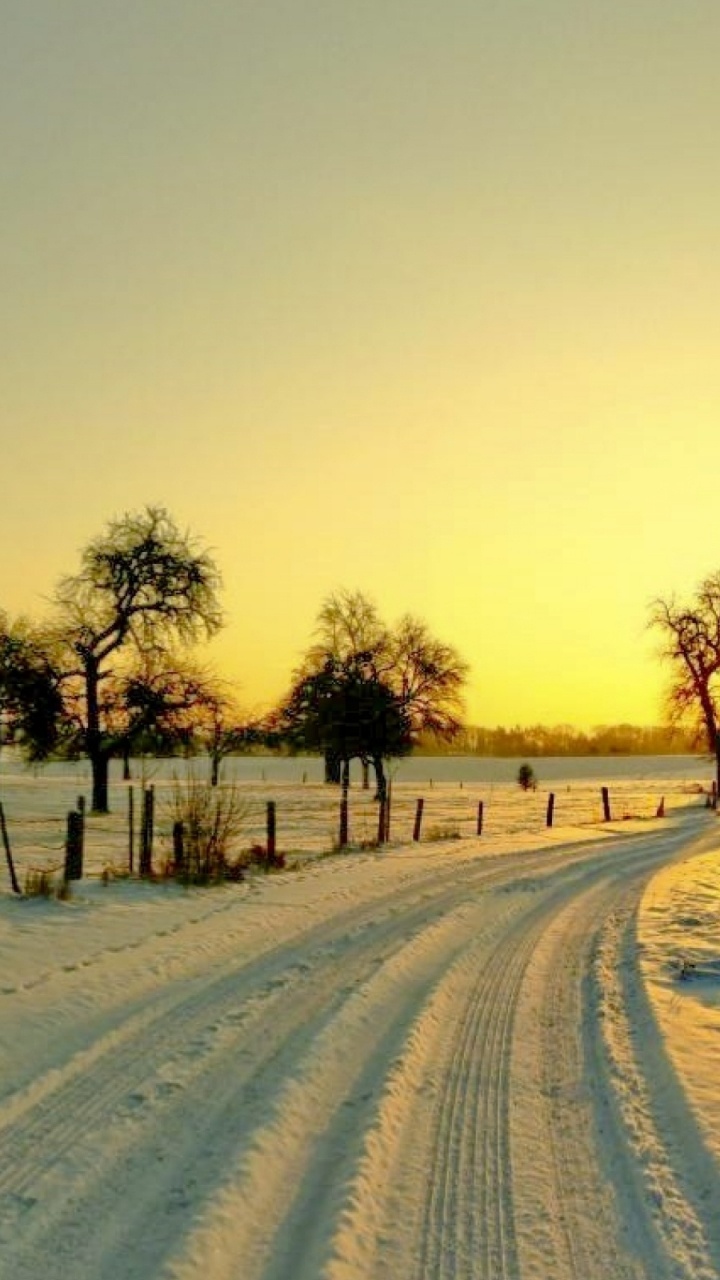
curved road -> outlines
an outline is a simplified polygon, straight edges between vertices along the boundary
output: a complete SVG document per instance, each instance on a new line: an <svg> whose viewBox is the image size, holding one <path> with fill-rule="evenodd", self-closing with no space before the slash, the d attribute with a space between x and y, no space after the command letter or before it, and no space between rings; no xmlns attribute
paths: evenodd
<svg viewBox="0 0 720 1280"><path fill-rule="evenodd" d="M24 1086L0 1101L0 1275L15 1280L137 1280L320 1280L709 1280L720 1275L719 1170L699 1145L694 1123L662 1048L639 976L635 931L637 905L652 872L712 837L695 812L636 835L500 856L409 856L400 880L384 870L397 854L331 861L302 873L303 905L282 894L290 873L258 889L212 899L171 935L90 953L59 972L49 966L30 990L4 989L0 1011L49 1019L50 1036ZM77 1004L72 1036L52 1027L52 1009Z"/></svg>

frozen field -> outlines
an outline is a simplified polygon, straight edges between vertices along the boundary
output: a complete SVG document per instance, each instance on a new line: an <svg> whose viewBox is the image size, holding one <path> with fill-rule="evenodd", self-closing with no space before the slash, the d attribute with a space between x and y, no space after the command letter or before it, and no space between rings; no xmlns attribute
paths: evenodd
<svg viewBox="0 0 720 1280"><path fill-rule="evenodd" d="M651 818L663 799L667 810L690 802L703 803L700 787L709 788L711 773L708 763L697 758L675 757L595 760L573 759L536 760L531 763L539 780L537 790L523 793L516 783L518 761L460 757L417 757L392 766L391 841L402 843L412 838L417 799L424 798L421 840L430 842L449 830L463 837L476 836L479 804L483 804L482 833L489 852L494 842L507 836L545 833L549 792L555 794L553 823L556 828L582 830L603 820L601 786L608 787L612 819ZM278 848L290 856L330 852L339 834L339 789L323 784L321 762L316 758L251 757L225 761L222 780L242 792L246 813L243 841L247 844L264 840L267 801L275 801ZM0 794L18 867L56 865L62 860L67 812L81 796L90 804L90 775L86 762L29 770L18 761L0 760ZM111 788L111 816L87 819L86 866L91 875L108 863L121 867L128 863L129 790L133 792L134 816L137 829L143 787L152 785L156 795L156 857L159 864L170 853L171 795L175 778L207 776L207 760L134 762L132 783L114 782ZM353 771L349 800L351 845L362 846L377 838L378 814L372 791L362 791L359 772ZM114 761L112 778L120 779L119 765Z"/></svg>

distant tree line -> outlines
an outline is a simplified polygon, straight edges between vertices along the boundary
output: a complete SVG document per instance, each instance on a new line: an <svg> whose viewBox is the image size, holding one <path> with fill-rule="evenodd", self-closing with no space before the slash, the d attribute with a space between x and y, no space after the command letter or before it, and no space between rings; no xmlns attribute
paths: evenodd
<svg viewBox="0 0 720 1280"><path fill-rule="evenodd" d="M449 745L429 735L420 736L415 754L462 754L498 757L585 756L691 754L702 750L696 730L679 725L665 726L638 726L623 723L596 727L586 732L567 725L548 726L540 725L486 728L478 726L464 726Z"/></svg>

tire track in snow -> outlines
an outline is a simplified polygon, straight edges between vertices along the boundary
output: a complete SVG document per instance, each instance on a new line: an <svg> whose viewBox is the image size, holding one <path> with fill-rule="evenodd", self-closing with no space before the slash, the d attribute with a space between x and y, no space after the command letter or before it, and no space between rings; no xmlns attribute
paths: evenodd
<svg viewBox="0 0 720 1280"><path fill-rule="evenodd" d="M595 860L588 866L578 865L544 883L528 884L529 896L508 930L491 950L478 959L480 975L464 997L462 1015L446 1077L428 1159L435 1172L427 1197L418 1276L425 1280L510 1280L519 1274L515 1205L516 1195L510 1116L512 1065L518 1039L526 1035L525 1027L516 1023L525 975L539 940L553 925L560 903L598 873Z"/></svg>
<svg viewBox="0 0 720 1280"><path fill-rule="evenodd" d="M444 1169L445 1193L440 1198L440 1247L421 1273L431 1278L479 1275L498 1280L517 1275L517 1266L513 1231L508 1128L508 1081L514 1008L527 959L558 898L564 898L577 882L584 883L598 875L598 854L552 869L544 880L527 882L551 899L521 910L523 917L515 927L508 920L491 944L484 947L483 974L468 1010L454 1069L455 1083L448 1087L443 1139L436 1139L436 1145L445 1147L446 1156L436 1161ZM283 1231L289 1242L281 1253L279 1266L272 1262L258 1274L264 1280L283 1280L288 1259L294 1258L293 1275L315 1277L319 1263L312 1250L310 1267L304 1262L308 1249L307 1229L296 1223ZM328 1140L319 1157L314 1157L302 1180L315 1188L322 1180L312 1176L313 1163L326 1163ZM476 1111L474 1124L468 1124L468 1094L473 1098ZM326 1134L332 1134L336 1121L327 1121ZM637 860L639 850L633 846L630 857ZM499 879L507 881L507 862ZM371 1077L377 1068L368 1064L367 1070ZM484 1220L482 1230L477 1230L478 1219ZM476 1155L475 1146L482 1148L479 1160ZM463 1236L469 1240L469 1247L463 1247Z"/></svg>
<svg viewBox="0 0 720 1280"><path fill-rule="evenodd" d="M592 902L596 883L610 882L605 904L627 892L628 877L638 880L675 855L689 839L686 827L623 841L572 861L536 883L544 899L507 930L509 935L485 951L485 1008L479 1014L467 1012L447 1082L444 1112L425 1166L440 1170L439 1231L433 1235L425 1224L420 1269L405 1255L406 1271L401 1265L390 1274L430 1280L447 1276L513 1280L520 1274L514 1230L517 1194L510 1157L508 1111L510 1099L507 1078L511 1059L527 1029L515 1027L516 1008L526 968L540 939L555 928L557 915L567 906L577 946L573 956L580 972L591 956L584 944L596 923L595 906L580 911L576 902ZM598 1266L587 1274L603 1278L637 1275L633 1258L623 1251L623 1243L602 1228L592 1239L573 1245L573 1228L564 1223L569 1246L566 1276L576 1280L588 1262ZM577 1123L571 1135L556 1144L551 1176L561 1220L566 1212L563 1202L573 1191L573 1172L579 1170L579 1150L596 1173L598 1155L592 1144L588 1147L582 1122ZM570 984L561 966L557 966L558 982L546 998L565 1014L568 992L575 991L577 976ZM528 865L505 866L508 888L517 888L527 876ZM377 1277L372 1268L352 1267L327 1274ZM463 1235L473 1241L472 1229L481 1221L479 1245L468 1253L462 1249ZM389 1221L380 1212L375 1215L386 1248ZM474 1196L479 1180L485 1195L484 1212ZM576 1215L588 1207L576 1197ZM543 1276L561 1274L547 1269L534 1273ZM496 964L497 972L487 975L487 964ZM478 1067L476 1058L484 1056L486 1067ZM667 1261L660 1246L658 1253L662 1265ZM475 1004L482 1003L476 987ZM664 1275L663 1265L653 1274ZM467 1175L474 1168L475 1180Z"/></svg>
<svg viewBox="0 0 720 1280"><path fill-rule="evenodd" d="M353 988L280 1089L270 1118L255 1134L250 1148L207 1220L169 1270L179 1280L205 1273L221 1238L222 1265L213 1267L216 1280L241 1274L247 1280L316 1280L329 1260L328 1223L342 1216L347 1178L359 1159L362 1139L376 1105L377 1087L404 1046L416 1007L463 945L469 928L467 907L462 903L455 911L444 910L438 919L430 919L414 936L397 938L395 948L364 981ZM254 1206L251 1220L242 1211L246 1204Z"/></svg>
<svg viewBox="0 0 720 1280"><path fill-rule="evenodd" d="M436 1124L431 1157L434 1172L427 1196L419 1276L426 1280L473 1276L501 1279L513 1271L515 1249L508 1181L507 1120L510 1035L519 982L532 945L525 914L489 952L478 958L481 974L466 1000L445 1085L441 1109Z"/></svg>
<svg viewBox="0 0 720 1280"><path fill-rule="evenodd" d="M486 1166L496 1168L505 1126L496 1122L504 1109L504 1088L484 1090L499 1056L505 1055L512 1009L506 998L515 978L503 970L506 939L514 934L517 913L527 910L503 894L492 902L496 909L488 917L487 904L469 904L465 937L456 955L447 954L421 1004L415 1006L405 1034L402 1052L386 1065L385 1078L375 1116L365 1135L363 1153L347 1189L344 1212L339 1215L330 1265L321 1273L329 1280L369 1280L431 1277L436 1280L457 1275L478 1275L477 1258L484 1251L493 1251L488 1239L478 1232L478 1192ZM504 1258L512 1255L512 1226L505 1221L505 1206L492 1206L490 1236ZM382 1251L374 1247L379 1239L392 1262L380 1272ZM428 1099L438 1099L434 1119L428 1117ZM438 1070L438 1054L450 1059ZM482 1037L493 1027L485 1046ZM423 1205L422 1190L429 1188ZM485 976L478 981L478 967Z"/></svg>
<svg viewBox="0 0 720 1280"><path fill-rule="evenodd" d="M386 895L387 915L374 922L377 901L345 911L336 919L230 975L197 986L159 1011L152 1004L50 1077L36 1102L30 1091L14 1120L5 1118L0 1168L0 1236L9 1241L13 1227L43 1199L43 1238L60 1231L66 1204L74 1196L101 1199L102 1183L129 1181L129 1172L117 1173L119 1164L137 1172L156 1139L154 1122L169 1120L175 1102L186 1112L188 1100L177 1095L196 1089L198 1115L212 1109L201 1096L214 1089L218 1102L219 1128L230 1135L211 1171L215 1180L244 1139L222 1113L237 1111L237 1096L256 1087L261 1097L291 1073L299 1056L314 1042L354 984L363 981L377 966L384 951L406 946L408 935L467 894L466 879L434 899L426 886L412 886L398 896ZM77 1223L71 1231L75 1259L92 1249ZM476 886L497 873L491 870L474 875ZM149 1134L142 1135L142 1117L149 1119ZM94 1230L91 1214L84 1235Z"/></svg>
<svg viewBox="0 0 720 1280"><path fill-rule="evenodd" d="M197 961L190 936L185 967L158 991L157 979L147 974L146 952L152 954L156 939L184 933L188 922L129 943L127 949L137 954L140 974L128 973L124 1003L114 1010L116 1025L101 1026L99 1033L94 1009L87 1028L88 1044L63 1063L54 1063L44 1075L34 1078L32 1085L0 1100L0 1131L24 1111L36 1106L75 1075L85 1075L105 1053L117 1053L125 1040L131 1041L142 1032L146 1020L156 1019L155 1037L161 1039L175 1022L190 1032L199 1002L201 1017L210 993L220 992L228 974L222 971L216 986L209 969L222 963L234 969L230 980L250 989L269 978L281 976L299 960L342 937L345 930L350 935L371 927L376 930L386 919L394 930L394 917L401 912L412 912L434 894L429 880L390 892L383 890L364 903L341 903L329 921L306 923L302 909L296 910L291 933L278 948L271 933L257 938L258 957L239 966L229 953L226 934L217 938L212 956ZM84 992L88 981L84 968L92 968L92 977L102 982L106 963L115 963L116 946L102 950L90 962L87 958L42 975L45 982L51 978L63 988L62 999L71 1000ZM493 877L493 867L474 867L473 882ZM240 919L258 906L243 900L234 905ZM214 927L214 911L203 922ZM452 895L452 879L446 878ZM197 925L200 916L189 923Z"/></svg>
<svg viewBox="0 0 720 1280"><path fill-rule="evenodd" d="M148 978L145 951L153 948L153 937L168 938L200 922L201 917L128 944L128 949L138 954L139 974L128 972L124 1001L99 1022L93 1008L86 1027L86 1045L66 1061L57 1062L17 1093L0 1099L0 1132L78 1076L85 1077L105 1054L132 1053L132 1042L144 1033L145 1023L154 1021L154 1040L172 1039L172 1027L181 1039L191 1033L196 1020L203 1021L208 1000L222 994L224 983L232 987L229 998L273 978L279 979L287 970L345 936L350 937L370 928L378 938L383 928L391 935L400 916L410 927L428 911L429 902L435 912L455 900L464 882L466 894L474 894L508 877L507 857L500 855L447 869L434 865L406 885L375 890L363 901L341 899L331 918L306 924L302 909L295 909L291 932L278 947L272 934L257 937L258 957L235 967L224 935L217 939L213 953L197 959L190 939L184 967L175 953L178 970L159 990L156 978ZM81 998L88 986L87 961L56 970L53 978L63 986L63 999L72 1000L75 990ZM118 948L109 948L99 953L88 966L90 976L102 986L104 967ZM548 864L546 850L524 852L515 865L518 871ZM259 907L242 900L235 905L240 918ZM219 979L211 972L221 964L232 966L230 976L222 970ZM131 1063L123 1063L127 1078L131 1078ZM214 926L214 910L204 922ZM143 1043L139 1052L144 1055L151 1046Z"/></svg>
<svg viewBox="0 0 720 1280"><path fill-rule="evenodd" d="M515 1166L522 1158L510 1145L510 1069L532 1030L522 998L528 965L534 966L537 945L556 931L556 919L566 908L570 919L577 913L576 902L610 874L619 884L636 869L650 869L666 861L689 838L685 829L635 841L617 841L609 859L587 858L534 883L524 877L528 890L535 893L513 922L505 922L502 937L468 949L462 965L481 970L473 983L448 974L448 995L456 1014L456 1030L446 1026L444 1036L433 1038L431 1020L421 1013L418 1024L426 1053L436 1059L418 1064L417 1035L409 1048L405 1081L406 1093L412 1090L415 1105L407 1104L401 1134L392 1134L398 1120L390 1108L385 1144L372 1133L364 1169L359 1173L355 1199L361 1201L337 1243L338 1264L327 1273L334 1280L348 1276L377 1280L376 1257L361 1235L369 1220L383 1244L380 1256L393 1257L392 1270L381 1274L409 1280L434 1280L438 1277L514 1278L520 1275L515 1236L518 1212ZM430 1186L414 1243L409 1239L408 1207L419 1180L426 1183L429 1170ZM431 1132L422 1121L428 1093L438 1098ZM591 909L575 930L580 940L596 921ZM561 1180L556 1167L554 1193L561 1196L571 1183ZM517 888L522 882L508 865L507 888ZM543 1278L558 1274L551 1265L528 1273ZM605 1280L614 1273L611 1262L595 1272ZM389 1206L384 1214L373 1201L373 1189ZM542 1130L539 1151L542 1165L548 1134ZM611 1246L604 1251L605 1264L616 1255ZM575 1280L584 1273L581 1268L565 1272ZM574 974L569 989L574 990L580 979ZM569 978L563 977L560 990L566 990ZM394 1144L396 1159L386 1150ZM552 1039L543 1050L553 1052ZM587 1142L580 1149L586 1159Z"/></svg>
<svg viewBox="0 0 720 1280"><path fill-rule="evenodd" d="M516 1104L512 1125L519 1252L524 1274L586 1280L640 1280L635 1264L618 1238L618 1225L611 1191L598 1164L590 1091L594 1074L587 1075L584 1040L594 1032L586 1017L587 979L597 928L618 897L627 893L625 887L605 877L561 907L538 940L517 1014L526 1032L512 1069ZM590 1221L587 1216L587 1204L594 1206Z"/></svg>
<svg viewBox="0 0 720 1280"><path fill-rule="evenodd" d="M391 1101L380 1109L379 1127L371 1130L366 1155L360 1166L345 1228L339 1229L335 1245L336 1261L327 1274L335 1280L350 1276L377 1280L377 1258L367 1240L369 1220L387 1252L400 1259L386 1275L417 1280L486 1277L496 1280L517 1275L509 1137L509 1076L515 1008L523 976L536 939L554 912L554 898L569 891L553 876L545 882L525 879L527 893L522 901L501 890L488 902L477 904L478 920L487 919L489 905L496 929L474 932L456 963L447 969L417 1016L413 1033L408 1038L403 1065L393 1071L386 1091ZM428 1192L414 1226L408 1227L418 1175ZM597 874L594 868L577 865L559 871L562 882ZM400 1089L404 1097L402 1132L398 1132L398 1106L393 1104ZM427 1096L438 1099L430 1126L425 1117ZM503 904L512 904L512 914L503 918ZM517 885L517 878L508 867L510 883ZM387 1201L387 1212L378 1207L378 1199Z"/></svg>
<svg viewBox="0 0 720 1280"><path fill-rule="evenodd" d="M622 966L620 953L614 950L599 976L593 960L602 936L615 936L614 918L631 919L644 886L655 869L681 853L689 838L683 829L652 841L640 857L613 859L596 881L562 907L538 943L518 1015L531 1039L513 1066L515 1090L520 1104L514 1114L514 1150L522 1155L515 1163L520 1252L523 1275L590 1280L645 1280L650 1259L654 1280L678 1280L680 1273L656 1222L652 1204L643 1188L637 1151L617 1106L612 1075L602 1044L602 1026L607 1021L617 1028L620 1007L614 992ZM608 1019L597 1016L602 1001Z"/></svg>
<svg viewBox="0 0 720 1280"><path fill-rule="evenodd" d="M108 1037L121 1034L117 1027L139 1013L152 1001L161 1009L185 998L196 981L207 984L210 969L236 965L234 947L271 959L276 947L273 928L254 929L259 912L279 913L283 954L293 948L298 952L338 932L344 920L349 930L360 929L446 891L454 893L459 879L465 876L470 893L499 874L504 857L484 856L449 868L437 857L399 886L395 877L390 888L382 881L382 859L367 859L368 884L363 884L361 901L351 890L339 893L334 889L335 868L322 868L323 888L319 896L321 912L332 911L332 925L317 920L312 900L306 910L293 904L289 923L286 910L273 894L233 895L233 903L210 904L209 909L168 927L160 917L156 931L133 936L127 943L85 951L26 982L0 989L0 1018L7 1028L16 1017L26 1030L28 1011L37 1023L31 1059L16 1065L16 1078L32 1080L32 1086L0 1099L0 1127L22 1106L24 1097L37 1101L45 1085L56 1088L58 1073L73 1069L60 1055L69 1049L62 1035L57 1043L42 1022L42 1010L47 1006L51 1027L54 1007L70 1000L74 1003L72 1054L81 1062L83 1049L97 1055ZM523 856L533 861L544 856L542 851L530 851ZM124 955L121 985L118 981L118 955ZM217 929L218 918L223 918L223 929Z"/></svg>

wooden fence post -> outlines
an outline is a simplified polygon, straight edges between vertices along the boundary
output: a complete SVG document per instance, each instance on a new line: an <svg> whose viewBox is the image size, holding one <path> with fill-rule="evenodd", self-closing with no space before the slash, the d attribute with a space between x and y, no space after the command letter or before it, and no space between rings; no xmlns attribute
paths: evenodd
<svg viewBox="0 0 720 1280"><path fill-rule="evenodd" d="M386 825L386 799L381 799L379 803L377 841L378 845L382 845L385 841Z"/></svg>
<svg viewBox="0 0 720 1280"><path fill-rule="evenodd" d="M276 850L276 806L274 801L268 801L266 811L267 858L269 863L275 858Z"/></svg>
<svg viewBox="0 0 720 1280"><path fill-rule="evenodd" d="M128 789L128 868L131 875L134 869L134 790L131 785Z"/></svg>
<svg viewBox="0 0 720 1280"><path fill-rule="evenodd" d="M64 876L66 881L82 879L83 871L83 816L78 810L70 810L67 816L67 827L65 851L65 865Z"/></svg>
<svg viewBox="0 0 720 1280"><path fill-rule="evenodd" d="M416 804L416 810L413 833L413 841L418 842L420 839L424 803L424 799L418 797Z"/></svg>
<svg viewBox="0 0 720 1280"><path fill-rule="evenodd" d="M546 818L546 827L551 828L553 824L553 819L554 803L555 797L553 793L549 793L548 800Z"/></svg>
<svg viewBox="0 0 720 1280"><path fill-rule="evenodd" d="M19 894L22 892L16 874L8 835L3 807L0 802L0 829L2 833L2 839L9 871L11 886L14 893Z"/></svg>
<svg viewBox="0 0 720 1280"><path fill-rule="evenodd" d="M173 858L175 873L181 873L184 869L184 826L181 820L176 820L173 824L172 832Z"/></svg>
<svg viewBox="0 0 720 1280"><path fill-rule="evenodd" d="M155 795L154 784L148 788L148 857L150 863L152 863L153 849L154 845L155 813Z"/></svg>
<svg viewBox="0 0 720 1280"><path fill-rule="evenodd" d="M77 798L76 807L80 822L81 857L84 856L85 822L86 805L84 796L80 794Z"/></svg>
<svg viewBox="0 0 720 1280"><path fill-rule="evenodd" d="M604 821L611 821L611 816L608 787L604 786L601 789L603 807Z"/></svg>
<svg viewBox="0 0 720 1280"><path fill-rule="evenodd" d="M150 876L152 872L152 861L154 826L154 789L151 785L143 792L143 804L141 824L140 860L139 871L141 876Z"/></svg>
<svg viewBox="0 0 720 1280"><path fill-rule="evenodd" d="M384 842L388 843L390 839L390 824L391 812L392 790L392 784L390 781L387 786L387 792L385 808L385 821Z"/></svg>
<svg viewBox="0 0 720 1280"><path fill-rule="evenodd" d="M347 847L349 836L348 809L348 800L347 787L344 785L340 806L339 841L339 847L343 848Z"/></svg>
<svg viewBox="0 0 720 1280"><path fill-rule="evenodd" d="M482 835L484 812L484 803L481 799L478 803L477 820L477 835L480 836Z"/></svg>

